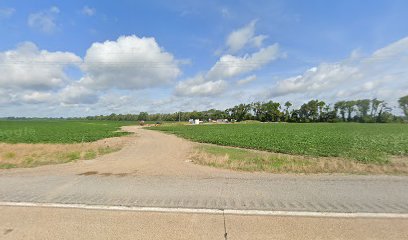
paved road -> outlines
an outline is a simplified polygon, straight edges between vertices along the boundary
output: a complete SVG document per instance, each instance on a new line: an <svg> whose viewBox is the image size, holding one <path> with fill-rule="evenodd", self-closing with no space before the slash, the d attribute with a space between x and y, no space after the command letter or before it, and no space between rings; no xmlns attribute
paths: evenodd
<svg viewBox="0 0 408 240"><path fill-rule="evenodd" d="M98 176L58 175L39 176L9 175L0 175L0 202L28 202L51 203L104 205L150 207L208 208L213 209L242 209L288 211L348 212L397 213L408 213L408 179L404 177L360 177L346 176L342 177L324 176L288 176L280 175L234 178L199 178L177 177Z"/></svg>
<svg viewBox="0 0 408 240"><path fill-rule="evenodd" d="M380 240L385 239L391 240L408 239L408 219L375 219L295 217L247 216L212 214L192 214L170 213L86 210L80 209L5 207L0 207L0 239L8 240L31 239L76 239L80 240L105 239L189 239L210 239L215 240L254 239L272 239L276 240L285 239L295 240L314 239L360 240L367 239L372 240L376 239Z"/></svg>

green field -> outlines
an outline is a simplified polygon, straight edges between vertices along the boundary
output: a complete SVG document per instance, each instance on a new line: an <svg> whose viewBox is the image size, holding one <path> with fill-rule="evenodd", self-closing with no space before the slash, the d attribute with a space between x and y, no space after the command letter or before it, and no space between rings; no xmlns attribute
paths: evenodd
<svg viewBox="0 0 408 240"><path fill-rule="evenodd" d="M262 150L274 152L301 155L332 157L338 157L352 159L367 163L386 163L391 155L400 156L408 156L408 124L369 124L347 123L326 124L322 123L310 124L278 124L266 123L264 124L238 124L183 126L179 125L169 125L157 127L152 127L151 129L172 133L185 138L200 142Z"/></svg>
<svg viewBox="0 0 408 240"><path fill-rule="evenodd" d="M71 143L90 142L105 138L122 136L128 134L124 132L118 132L121 126L135 124L134 122L104 121L81 121L59 120L38 120L16 121L0 120L0 142L9 143Z"/></svg>

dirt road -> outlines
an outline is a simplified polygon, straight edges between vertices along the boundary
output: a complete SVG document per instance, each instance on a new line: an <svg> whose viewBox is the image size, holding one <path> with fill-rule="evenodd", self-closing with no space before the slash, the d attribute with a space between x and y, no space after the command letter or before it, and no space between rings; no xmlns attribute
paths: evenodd
<svg viewBox="0 0 408 240"><path fill-rule="evenodd" d="M215 169L208 167L199 166L191 163L189 156L194 144L190 142L172 135L169 135L154 131L144 129L138 126L127 126L122 129L135 134L128 137L124 148L120 151L99 157L93 160L86 160L65 164L44 166L33 169L14 169L6 172L13 173L32 174L39 175L58 174L62 175L71 174L95 175L108 176L112 175L121 176L181 176L188 177L223 176L228 173L233 174L233 171Z"/></svg>

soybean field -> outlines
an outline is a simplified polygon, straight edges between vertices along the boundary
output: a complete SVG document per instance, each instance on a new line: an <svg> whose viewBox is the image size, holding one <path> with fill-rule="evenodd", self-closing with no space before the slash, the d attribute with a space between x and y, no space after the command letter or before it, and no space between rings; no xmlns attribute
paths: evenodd
<svg viewBox="0 0 408 240"><path fill-rule="evenodd" d="M105 138L122 136L128 134L128 133L120 131L120 126L135 124L134 122L116 121L91 121L57 120L21 120L17 121L1 120L0 123L0 142L9 143L71 143L90 142Z"/></svg>
<svg viewBox="0 0 408 240"><path fill-rule="evenodd" d="M256 124L189 125L185 126L181 125L168 125L150 128L152 129L172 133L191 140L199 142L269 151L271 152L292 154L297 155L302 155L346 158L368 163L386 163L390 156L408 156L408 124L369 124L347 123L333 123L287 124L261 123Z"/></svg>

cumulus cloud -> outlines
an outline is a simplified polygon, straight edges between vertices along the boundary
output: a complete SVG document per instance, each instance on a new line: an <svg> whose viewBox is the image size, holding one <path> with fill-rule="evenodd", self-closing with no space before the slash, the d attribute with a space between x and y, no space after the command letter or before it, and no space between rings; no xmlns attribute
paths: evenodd
<svg viewBox="0 0 408 240"><path fill-rule="evenodd" d="M237 81L237 85L244 85L254 81L257 79L256 75L251 75L249 76L244 78Z"/></svg>
<svg viewBox="0 0 408 240"><path fill-rule="evenodd" d="M59 94L61 101L61 103L66 104L93 104L97 102L98 100L98 96L97 92L94 91L88 88L87 88L79 83L74 83L70 85L69 85L62 90Z"/></svg>
<svg viewBox="0 0 408 240"><path fill-rule="evenodd" d="M278 44L273 44L256 52L251 55L246 55L242 57L233 56L228 54L221 57L217 62L210 70L207 75L207 78L212 79L218 79L229 78L237 76L246 73L251 72L260 68L274 60L278 59L281 55L280 53Z"/></svg>
<svg viewBox="0 0 408 240"><path fill-rule="evenodd" d="M161 47L158 44L154 38L140 38L133 35L131 36L121 36L115 41L106 41L102 43L94 43L87 51L84 59L84 63L81 68L87 77L84 82L87 86L102 89L113 88L126 89L140 89L165 85L170 83L180 75L181 71L178 66L178 62L171 53L167 52Z"/></svg>
<svg viewBox="0 0 408 240"><path fill-rule="evenodd" d="M323 63L316 67L308 70L303 74L278 81L270 90L268 96L271 97L277 97L291 95L301 95L307 97L314 97L319 96L323 98L335 100L344 98L377 97L393 101L404 94L408 94L408 72L405 70L408 65L408 37L402 39L376 51L367 57L361 57L353 52L348 59L335 63Z"/></svg>
<svg viewBox="0 0 408 240"><path fill-rule="evenodd" d="M202 75L200 74L195 77L182 82L179 82L175 89L175 94L178 96L211 96L216 95L222 93L227 87L227 83L223 80L209 81Z"/></svg>
<svg viewBox="0 0 408 240"><path fill-rule="evenodd" d="M18 46L16 49L3 52L0 52L0 80L0 88L11 89L20 89L43 90L57 88L63 86L69 79L64 70L66 66L73 65L80 63L81 58L72 53L66 52L50 52L45 50L41 50L33 43L27 42Z"/></svg>
<svg viewBox="0 0 408 240"><path fill-rule="evenodd" d="M251 44L256 47L261 47L263 42L267 37L266 35L259 35L255 36L255 29L257 21L258 20L254 20L242 28L236 30L229 34L228 38L227 36L226 44L229 52L233 53L237 52L243 48L248 44Z"/></svg>
<svg viewBox="0 0 408 240"><path fill-rule="evenodd" d="M96 11L96 10L97 9L93 8L87 6L84 6L81 11L82 14L87 16L91 16L95 15Z"/></svg>
<svg viewBox="0 0 408 240"><path fill-rule="evenodd" d="M9 18L15 13L15 9L13 8L0 8L0 18Z"/></svg>
<svg viewBox="0 0 408 240"><path fill-rule="evenodd" d="M273 44L258 51L252 54L247 54L241 57L228 54L220 57L220 58L209 71L203 74L199 74L195 77L178 83L175 89L175 94L178 96L190 96L194 95L199 96L211 96L223 93L227 88L227 81L248 73L252 72L261 68L272 61L277 59L282 56L279 50L278 44ZM254 76L250 76L246 78L238 80L236 84L241 85L253 81L257 78Z"/></svg>
<svg viewBox="0 0 408 240"><path fill-rule="evenodd" d="M39 30L46 33L50 33L54 32L57 28L56 18L57 14L59 14L60 11L58 7L54 6L46 10L30 14L27 22L29 27Z"/></svg>
<svg viewBox="0 0 408 240"><path fill-rule="evenodd" d="M53 95L51 93L47 92L41 92L36 91L32 92L26 93L25 94L21 96L22 101L26 103L33 104L48 102L49 102L53 99Z"/></svg>

